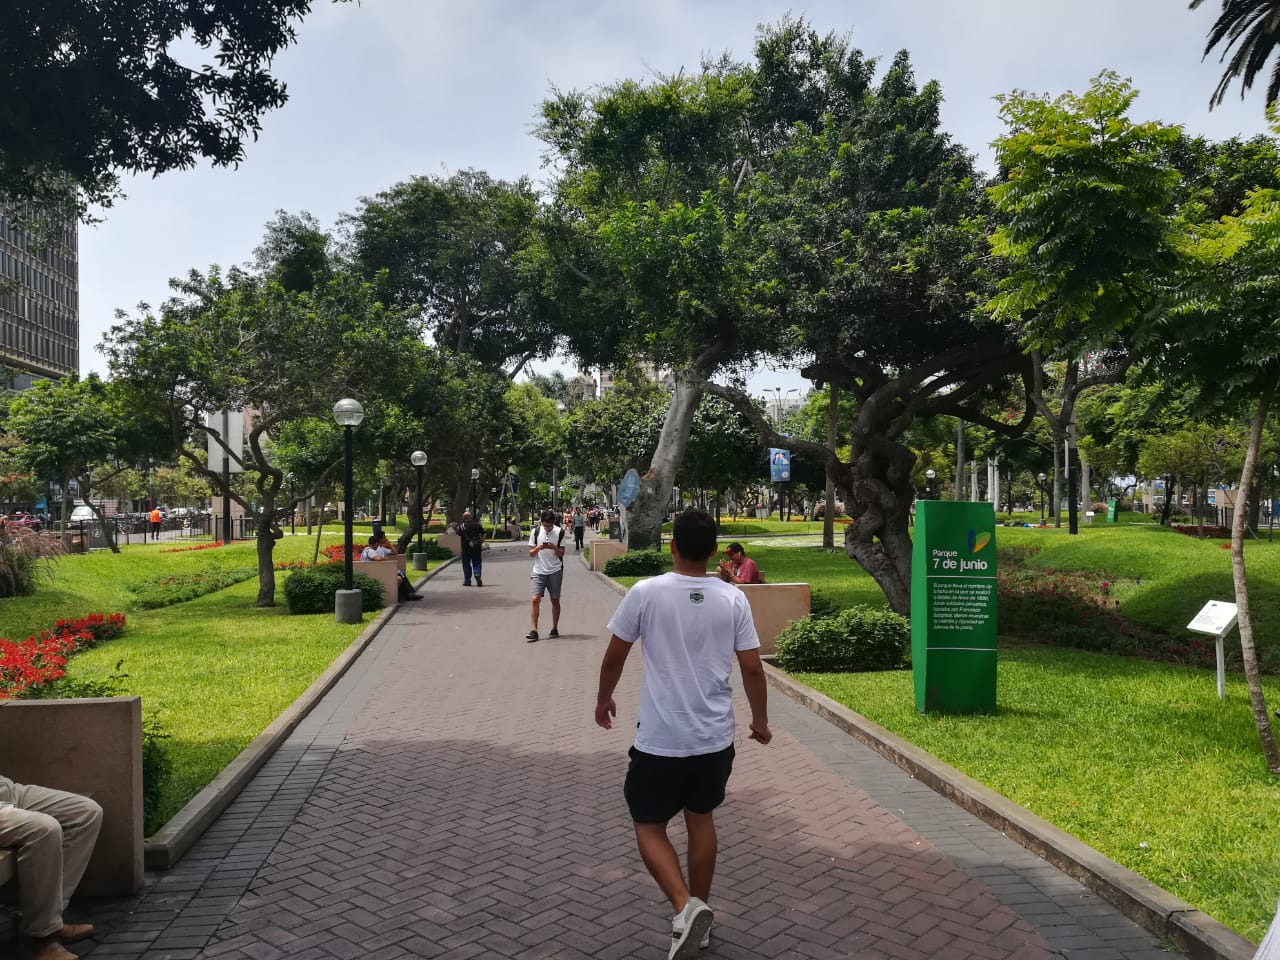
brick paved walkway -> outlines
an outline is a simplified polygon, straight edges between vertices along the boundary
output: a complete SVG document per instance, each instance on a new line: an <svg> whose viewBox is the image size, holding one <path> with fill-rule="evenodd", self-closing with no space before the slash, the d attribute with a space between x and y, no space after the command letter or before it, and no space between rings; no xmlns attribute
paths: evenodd
<svg viewBox="0 0 1280 960"><path fill-rule="evenodd" d="M668 910L637 858L621 789L641 663L633 657L617 694L621 723L608 733L591 722L604 625L618 598L568 555L561 638L526 645L528 556L515 545L486 554L485 587L464 589L456 564L426 584L426 602L404 606L355 666L176 870L152 879L141 901L98 912L105 934L81 954L171 960L342 960L359 957L663 958L669 929ZM712 900L717 920L708 958L1045 958L1153 960L1170 957L1146 933L1085 889L805 710L771 691L772 745L741 741L728 800L718 814L722 852Z"/></svg>

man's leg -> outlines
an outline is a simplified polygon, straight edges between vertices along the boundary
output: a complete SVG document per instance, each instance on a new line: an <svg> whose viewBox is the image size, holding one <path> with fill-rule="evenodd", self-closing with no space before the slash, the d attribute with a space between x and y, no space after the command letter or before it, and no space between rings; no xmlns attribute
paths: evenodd
<svg viewBox="0 0 1280 960"><path fill-rule="evenodd" d="M557 632L561 606L559 596L551 598L552 622L552 630Z"/></svg>
<svg viewBox="0 0 1280 960"><path fill-rule="evenodd" d="M684 907L690 896L690 890L681 872L678 856L667 834L667 823L634 823L639 852L647 868L670 903L674 912L679 913Z"/></svg>
<svg viewBox="0 0 1280 960"><path fill-rule="evenodd" d="M476 553L472 559L472 572L477 586L482 586L482 554Z"/></svg>
<svg viewBox="0 0 1280 960"><path fill-rule="evenodd" d="M540 602L542 598L541 595L533 595L531 598L531 629L536 631L538 627Z"/></svg>
<svg viewBox="0 0 1280 960"><path fill-rule="evenodd" d="M470 585L473 576L472 565L472 560L469 554L464 551L461 557L461 562L464 579L464 585Z"/></svg>
<svg viewBox="0 0 1280 960"><path fill-rule="evenodd" d="M700 814L685 810L685 819L688 835L688 873L690 893L705 902L709 901L717 854L717 835L712 813Z"/></svg>

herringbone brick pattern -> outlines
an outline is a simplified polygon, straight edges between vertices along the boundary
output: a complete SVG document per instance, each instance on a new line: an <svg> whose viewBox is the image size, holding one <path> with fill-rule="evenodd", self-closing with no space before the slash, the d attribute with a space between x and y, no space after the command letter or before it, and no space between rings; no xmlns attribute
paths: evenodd
<svg viewBox="0 0 1280 960"><path fill-rule="evenodd" d="M569 553L562 638L525 644L528 561L517 548L487 557L484 589L463 589L456 571L431 581L409 628L387 638L402 645L293 821L201 956L250 960L345 960L357 957L659 958L665 956L669 912L638 860L621 790L640 671L639 656L633 657L618 693L619 723L610 733L596 728L591 718L605 623L617 598L585 575ZM709 957L961 959L1061 957L1030 923L777 724L769 747L742 740L728 800L717 815L722 850L712 903L717 915Z"/></svg>

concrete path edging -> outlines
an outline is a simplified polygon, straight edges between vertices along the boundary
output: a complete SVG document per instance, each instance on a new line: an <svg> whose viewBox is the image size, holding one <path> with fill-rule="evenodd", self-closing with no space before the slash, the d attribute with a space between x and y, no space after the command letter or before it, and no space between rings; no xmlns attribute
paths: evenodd
<svg viewBox="0 0 1280 960"><path fill-rule="evenodd" d="M911 743L821 693L798 682L776 666L765 663L769 684L863 743L940 794L1012 838L1117 907L1124 914L1157 936L1165 937L1193 960L1252 960L1256 946L1201 911Z"/></svg>
<svg viewBox="0 0 1280 960"><path fill-rule="evenodd" d="M173 867L239 794L277 749L365 650L398 609L397 604L382 609L369 624L307 689L251 742L208 784L152 836L144 839L144 868L150 870L167 870ZM440 564L415 583L415 589L456 561L456 557Z"/></svg>

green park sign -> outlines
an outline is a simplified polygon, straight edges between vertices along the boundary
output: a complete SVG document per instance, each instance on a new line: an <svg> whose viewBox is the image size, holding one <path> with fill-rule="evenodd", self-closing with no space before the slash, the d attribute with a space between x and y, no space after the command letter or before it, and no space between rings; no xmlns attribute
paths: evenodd
<svg viewBox="0 0 1280 960"><path fill-rule="evenodd" d="M996 553L994 508L988 503L949 502L924 500L917 503L912 565L911 626L915 702L917 710L950 713L993 713L996 707Z"/></svg>

